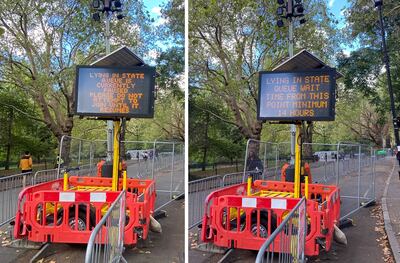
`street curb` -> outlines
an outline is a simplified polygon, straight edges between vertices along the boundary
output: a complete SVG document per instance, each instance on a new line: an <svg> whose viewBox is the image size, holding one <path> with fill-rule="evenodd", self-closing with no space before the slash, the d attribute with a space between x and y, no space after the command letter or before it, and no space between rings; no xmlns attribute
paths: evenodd
<svg viewBox="0 0 400 263"><path fill-rule="evenodd" d="M396 164L394 163L392 171L386 181L386 183L384 191L382 198L382 208L384 220L385 228L388 238L389 242L395 261L396 262L400 263L400 248L391 224L390 216L387 207L387 196L388 188L396 166Z"/></svg>

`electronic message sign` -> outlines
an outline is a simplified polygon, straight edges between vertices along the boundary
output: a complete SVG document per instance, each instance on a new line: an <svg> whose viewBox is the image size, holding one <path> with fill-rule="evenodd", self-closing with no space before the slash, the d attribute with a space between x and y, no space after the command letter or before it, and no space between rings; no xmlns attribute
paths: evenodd
<svg viewBox="0 0 400 263"><path fill-rule="evenodd" d="M333 121L335 117L335 80L336 70L332 68L303 71L281 72L259 72L259 96L257 112L257 118L260 120L271 120L288 122L299 121Z"/></svg>
<svg viewBox="0 0 400 263"><path fill-rule="evenodd" d="M119 117L151 118L154 114L154 94L155 78L156 72L154 67L145 66L124 68L120 67L77 66L76 75L75 97L76 101L75 114L81 116L94 116L109 119Z"/></svg>

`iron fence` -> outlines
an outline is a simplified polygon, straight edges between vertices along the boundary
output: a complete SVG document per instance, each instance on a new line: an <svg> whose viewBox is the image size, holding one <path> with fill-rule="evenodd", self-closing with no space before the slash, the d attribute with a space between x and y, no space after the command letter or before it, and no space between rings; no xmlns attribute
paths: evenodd
<svg viewBox="0 0 400 263"><path fill-rule="evenodd" d="M85 263L109 263L126 262L123 256L124 246L124 235L126 207L126 193L124 189L112 204L106 213L95 227L92 232L88 242L85 258Z"/></svg>
<svg viewBox="0 0 400 263"><path fill-rule="evenodd" d="M256 263L271 262L285 263L300 262L300 263L305 262L305 255L304 251L305 247L305 239L307 231L306 214L306 200L304 196L285 218L273 233L272 233L261 247L256 258Z"/></svg>

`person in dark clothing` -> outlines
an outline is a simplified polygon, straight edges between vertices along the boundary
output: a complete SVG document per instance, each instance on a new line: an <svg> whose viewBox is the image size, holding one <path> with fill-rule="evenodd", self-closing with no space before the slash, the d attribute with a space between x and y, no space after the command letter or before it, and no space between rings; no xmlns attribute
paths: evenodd
<svg viewBox="0 0 400 263"><path fill-rule="evenodd" d="M256 154L252 151L250 151L249 156L246 163L246 171L249 171L249 175L251 175L253 179L253 181L261 179L261 177L263 173L263 166L262 162Z"/></svg>
<svg viewBox="0 0 400 263"><path fill-rule="evenodd" d="M400 151L397 151L396 156L396 157L398 161L400 166ZM400 174L400 173L399 172L399 174Z"/></svg>

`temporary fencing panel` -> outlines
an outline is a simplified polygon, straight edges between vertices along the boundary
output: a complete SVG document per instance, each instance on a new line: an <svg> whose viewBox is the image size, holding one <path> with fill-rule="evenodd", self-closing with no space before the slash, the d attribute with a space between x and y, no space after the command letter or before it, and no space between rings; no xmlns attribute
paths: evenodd
<svg viewBox="0 0 400 263"><path fill-rule="evenodd" d="M161 141L122 141L124 152L119 153L126 164L127 174L129 178L145 179L155 179L157 190L158 195L156 207L160 208L184 193L184 144L179 142ZM106 160L107 154L107 143L103 140L88 140L67 136L63 136L60 145L60 155L64 163L59 165L60 173L63 169L69 167L71 175L82 176L97 176L97 165L100 160Z"/></svg>
<svg viewBox="0 0 400 263"><path fill-rule="evenodd" d="M4 177L0 177L0 227L11 221L15 216L17 210L18 196L21 190L27 186L32 185L33 179L33 173L26 173L22 174L17 174Z"/></svg>
<svg viewBox="0 0 400 263"><path fill-rule="evenodd" d="M305 262L305 238L307 234L306 211L306 200L304 196L290 212L276 229L268 238L261 247L257 255L256 263L273 262L282 263ZM279 250L279 254L275 252Z"/></svg>
<svg viewBox="0 0 400 263"><path fill-rule="evenodd" d="M154 180L157 188L157 202L156 207L159 209L184 193L184 144L179 142L157 141L124 141L125 148L127 159L127 172L129 177L134 178L145 178Z"/></svg>
<svg viewBox="0 0 400 263"><path fill-rule="evenodd" d="M341 219L346 218L368 203L375 200L375 150L371 147L366 145L351 143L339 143L335 144L323 144L315 143L309 144L305 143L313 152L316 158L310 164L312 176L314 182L322 183L328 185L336 185L340 187L342 200L341 213Z"/></svg>
<svg viewBox="0 0 400 263"><path fill-rule="evenodd" d="M70 136L63 136L60 142L59 155L62 159L57 163L57 167L61 173L64 168L68 168L72 169L70 172L71 175L82 176L97 176L97 164L100 160L104 159L105 161L107 154L107 145L105 140L90 140L72 137Z"/></svg>
<svg viewBox="0 0 400 263"><path fill-rule="evenodd" d="M117 263L121 261L126 262L122 254L124 250L124 229L126 217L126 191L122 191L111 205L107 212L95 227L91 233L87 247L85 259L85 263Z"/></svg>
<svg viewBox="0 0 400 263"><path fill-rule="evenodd" d="M34 174L33 181L33 185L40 183L49 182L47 181L55 180L59 178L58 171L58 169L47 169L49 170L44 170L38 171Z"/></svg>
<svg viewBox="0 0 400 263"><path fill-rule="evenodd" d="M201 221L203 216L204 210L204 203L208 195L212 192L224 186L223 183L223 176L214 176L189 182L188 185L189 203L188 207L189 211L189 229L190 229L198 225Z"/></svg>
<svg viewBox="0 0 400 263"><path fill-rule="evenodd" d="M263 142L251 139L247 141L245 159L244 172L246 175L251 175L255 178L269 180L279 178L280 170L280 153L279 144L267 142Z"/></svg>

